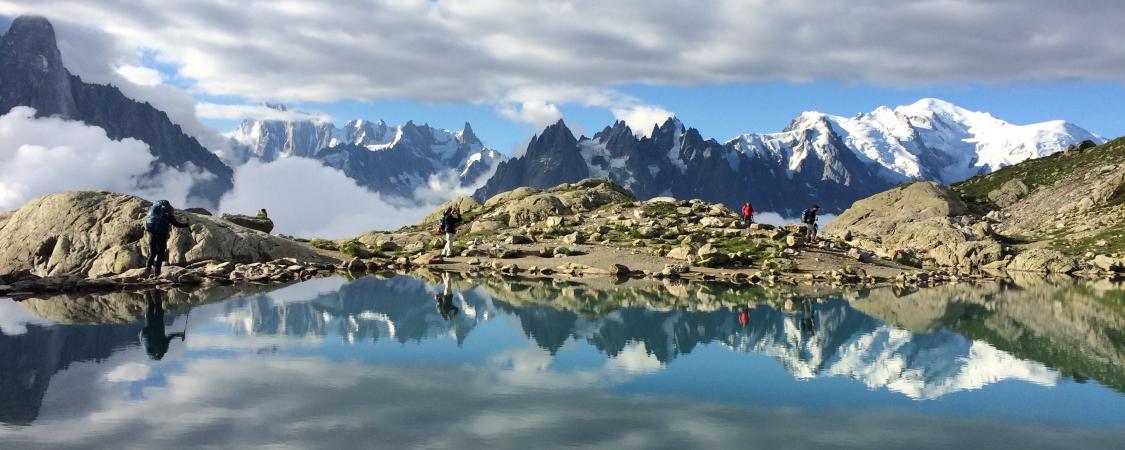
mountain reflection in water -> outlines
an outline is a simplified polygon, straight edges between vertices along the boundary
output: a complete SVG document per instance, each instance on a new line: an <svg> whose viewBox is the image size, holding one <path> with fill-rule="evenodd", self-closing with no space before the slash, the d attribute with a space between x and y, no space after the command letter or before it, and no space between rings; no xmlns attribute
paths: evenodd
<svg viewBox="0 0 1125 450"><path fill-rule="evenodd" d="M740 381L736 373L758 374L746 385L795 393L796 399L809 390L856 400L852 420L906 420L886 407L920 411L908 404L952 398L923 408L919 421L981 412L967 407L978 399L995 399L1016 388L1021 401L1063 390L1095 400L1089 416L1058 421L1112 426L1108 435L1086 434L1086 438L1118 437L1125 406L1123 365L1125 318L1122 286L1104 282L1049 281L1031 278L1006 285L983 286L953 285L914 291L883 289L825 295L701 284L607 283L595 286L560 281L452 280L451 298L445 298L442 278L399 276L391 278L321 279L266 292L266 287L241 286L163 293L167 331L188 329L185 340L172 340L162 361L149 360L137 339L144 327L144 293L123 293L0 302L0 424L31 426L21 430L0 427L0 441L64 445L46 434L52 424L74 423L98 411L121 429L153 397L167 397L187 388L210 393L189 402L210 408L229 402L214 396L224 389L198 383L220 383L281 401L294 378L314 377L328 384L307 387L335 399L363 392L375 401L395 400L423 414L423 404L441 408L437 381L457 373L482 392L504 395L563 395L576 388L592 404L611 402L597 392L628 394L621 402L665 402L666 386L692 399L691 408L711 411L716 395L707 392L709 379ZM754 408L788 402L746 393L717 399ZM402 387L397 395L370 383L401 375L429 387ZM1004 421L1019 426L1028 413L1034 422L1048 415L1012 410ZM816 402L788 400L795 407L817 409ZM508 409L499 403L474 405L488 411ZM789 381L769 377L778 368L788 374ZM113 434L103 429L88 429L90 436ZM818 421L836 413L821 407ZM994 383L1012 387L999 390L984 389ZM376 390L379 396L355 389L359 386ZM326 361L309 367L304 358Z"/></svg>

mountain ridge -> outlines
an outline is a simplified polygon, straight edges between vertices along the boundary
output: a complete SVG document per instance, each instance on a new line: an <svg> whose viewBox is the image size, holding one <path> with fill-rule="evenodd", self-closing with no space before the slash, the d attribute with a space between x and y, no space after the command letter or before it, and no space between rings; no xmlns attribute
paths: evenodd
<svg viewBox="0 0 1125 450"><path fill-rule="evenodd" d="M910 180L930 180L950 183L1026 160L1060 152L1068 145L1090 139L1098 144L1106 140L1066 121L1051 121L1017 126L982 112L972 112L942 100L927 98L893 109L885 106L849 118L812 111L801 112L779 133L745 133L722 143L705 138L673 116L655 126L649 136L639 136L621 120L590 137L576 138L574 145L566 141L544 142L538 134L529 144L524 155L499 165L495 176L473 195L479 200L522 186L541 188L579 181L584 175L609 179L631 190L641 199L663 196L704 199L737 207L744 201L752 201L757 209L792 215L817 202L828 212L839 212L857 200ZM561 120L543 131L562 128L574 136ZM579 164L573 154L583 156Z"/></svg>
<svg viewBox="0 0 1125 450"><path fill-rule="evenodd" d="M37 16L19 16L12 23L9 29L0 39L0 113L6 113L16 106L29 106L35 109L37 117L56 116L103 128L110 139L135 138L147 144L152 155L156 157L151 173L158 172L158 163L186 171L200 170L210 173L213 177L200 177L191 188L190 195L216 203L221 196L233 187L233 170L171 120L166 113L147 103L138 102L127 97L115 86L86 83L79 77L70 73L62 63L53 27L47 19Z"/></svg>
<svg viewBox="0 0 1125 450"><path fill-rule="evenodd" d="M496 163L504 159L503 155L483 144L467 121L461 132L432 127L427 124L418 125L411 121L393 127L382 120L353 119L338 129L333 123L310 120L245 120L230 136L233 151L227 160L236 167L251 160L266 162L289 157L304 157L318 160L327 166L341 171L361 185L373 191L406 199L414 199L417 190L426 188L432 177L438 177L442 183L451 183L456 186L473 186L489 175ZM268 105L283 110L284 106Z"/></svg>

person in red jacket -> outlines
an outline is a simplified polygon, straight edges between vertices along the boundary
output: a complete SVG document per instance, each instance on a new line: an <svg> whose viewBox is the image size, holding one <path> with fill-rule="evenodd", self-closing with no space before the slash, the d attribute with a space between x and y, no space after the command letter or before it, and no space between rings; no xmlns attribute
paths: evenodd
<svg viewBox="0 0 1125 450"><path fill-rule="evenodd" d="M752 206L750 202L746 202L742 207L742 216L745 221L749 223L753 223L753 217L754 211Z"/></svg>

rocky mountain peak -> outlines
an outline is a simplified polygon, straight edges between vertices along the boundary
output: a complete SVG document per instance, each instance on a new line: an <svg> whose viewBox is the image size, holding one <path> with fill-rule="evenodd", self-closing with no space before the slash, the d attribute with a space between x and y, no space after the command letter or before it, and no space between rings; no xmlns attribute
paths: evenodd
<svg viewBox="0 0 1125 450"><path fill-rule="evenodd" d="M481 143L480 139L476 135L469 122L465 122L464 126L460 134L460 139L462 143Z"/></svg>
<svg viewBox="0 0 1125 450"><path fill-rule="evenodd" d="M0 40L0 79L6 87L0 91L0 113L5 113L15 106L23 105L35 108L39 116L59 115L68 118L75 116L77 108L71 94L70 75L63 65L61 55L58 49L54 29L48 20L39 16L20 16L13 21L8 31Z"/></svg>
<svg viewBox="0 0 1125 450"><path fill-rule="evenodd" d="M534 154L538 155L563 149L576 149L577 140L571 131L566 125L562 119L556 122L556 123L545 128L541 134L533 138L529 144L527 154L530 155Z"/></svg>
<svg viewBox="0 0 1125 450"><path fill-rule="evenodd" d="M201 169L215 176L195 182L189 195L201 204L214 203L232 186L232 170L169 119L167 114L148 103L138 102L126 96L115 86L86 83L80 78L69 73L63 64L53 27L47 19L34 16L22 16L15 19L7 32L0 40L0 115L17 106L33 107L39 116L58 116L102 128L110 139L134 138L149 145L149 152L156 157L154 168L161 164L181 170Z"/></svg>
<svg viewBox="0 0 1125 450"><path fill-rule="evenodd" d="M594 135L593 139L600 142L607 143L622 139L635 139L634 134L630 127L623 120L616 120L612 126L608 126Z"/></svg>

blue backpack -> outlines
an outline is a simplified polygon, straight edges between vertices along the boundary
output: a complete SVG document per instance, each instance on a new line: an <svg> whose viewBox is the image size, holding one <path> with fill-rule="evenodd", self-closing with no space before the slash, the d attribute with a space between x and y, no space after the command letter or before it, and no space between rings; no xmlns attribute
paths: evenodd
<svg viewBox="0 0 1125 450"><path fill-rule="evenodd" d="M157 200L150 208L148 214L145 219L145 228L149 233L158 234L167 234L170 230L170 224L168 217L171 211L171 204L166 200Z"/></svg>

